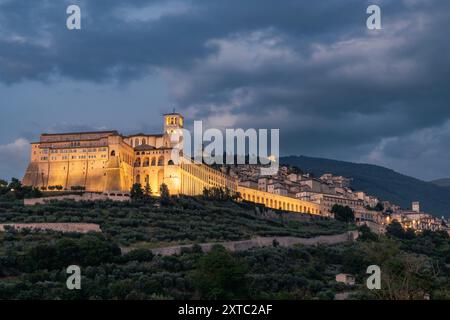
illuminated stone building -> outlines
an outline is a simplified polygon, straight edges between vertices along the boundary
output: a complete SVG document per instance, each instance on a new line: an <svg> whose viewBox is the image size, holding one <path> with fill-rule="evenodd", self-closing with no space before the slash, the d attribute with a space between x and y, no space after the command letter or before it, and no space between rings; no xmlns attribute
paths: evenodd
<svg viewBox="0 0 450 320"><path fill-rule="evenodd" d="M23 179L23 184L46 190L83 190L91 192L120 194L129 192L134 183L139 183L144 187L149 186L153 195L158 195L162 183L166 184L171 194L200 195L205 188L226 188L233 192L240 192L245 200L264 204L271 208L316 214L320 214L320 208L317 204L285 196L272 194L255 189L238 186L238 179L225 174L204 164L195 162L189 158L183 157L177 146L183 139L182 131L184 124L183 115L176 113L164 114L163 133L154 135L140 134L125 136L115 131L50 134L42 134L39 141L31 144L30 162ZM174 161L173 153L178 154L178 161Z"/></svg>

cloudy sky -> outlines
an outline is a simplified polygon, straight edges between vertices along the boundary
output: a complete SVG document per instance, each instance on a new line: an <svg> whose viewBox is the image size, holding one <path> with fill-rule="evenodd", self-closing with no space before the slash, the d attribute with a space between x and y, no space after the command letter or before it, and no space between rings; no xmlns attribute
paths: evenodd
<svg viewBox="0 0 450 320"><path fill-rule="evenodd" d="M438 0L331 0L327 1L211 0L196 1L104 0L0 0L0 177L21 176L26 166L29 142L37 140L41 132L117 129L125 134L139 132L155 133L161 130L161 114L175 108L186 116L187 121L204 120L208 126L223 128L280 128L281 150L284 155L299 154L378 164L426 180L450 176L450 2ZM69 31L66 27L66 7L71 4L80 5L82 12L82 30ZM381 5L382 30L369 31L366 26L367 8L371 4Z"/></svg>

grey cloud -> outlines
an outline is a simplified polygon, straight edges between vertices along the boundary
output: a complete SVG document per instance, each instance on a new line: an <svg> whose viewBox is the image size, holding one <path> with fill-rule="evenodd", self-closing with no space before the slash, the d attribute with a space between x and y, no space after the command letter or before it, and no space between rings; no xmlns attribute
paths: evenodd
<svg viewBox="0 0 450 320"><path fill-rule="evenodd" d="M450 117L449 101L450 73L450 44L448 40L450 3L439 1L374 1L382 6L383 31L369 32L365 26L367 1L351 0L315 1L265 1L257 0L235 1L212 0L179 2L175 1L135 1L128 3L119 0L73 1L33 1L15 0L0 2L0 28L7 31L0 38L0 80L13 86L16 82L34 80L51 82L55 75L94 83L115 80L125 82L152 74L160 76L171 89L171 97L180 111L185 112L190 120L204 118L212 124L226 123L232 126L282 128L282 147L285 153L302 153L354 160L362 159L404 169L410 174L427 161L434 164L430 151L418 159L415 165L403 163L396 159L411 157L418 152L400 152L399 144L408 145L404 140L427 130L436 134ZM71 33L65 29L65 8L70 3L79 3L83 11L83 31ZM436 170L431 170L426 175L450 175L450 169L436 163ZM450 151L443 142L429 145L434 152L441 152L446 157ZM381 157L375 158L373 151L382 147Z"/></svg>

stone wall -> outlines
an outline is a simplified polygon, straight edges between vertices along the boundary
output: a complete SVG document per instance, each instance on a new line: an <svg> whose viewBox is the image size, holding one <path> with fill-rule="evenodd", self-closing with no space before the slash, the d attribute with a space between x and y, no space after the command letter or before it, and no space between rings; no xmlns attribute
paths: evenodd
<svg viewBox="0 0 450 320"><path fill-rule="evenodd" d="M100 226L96 224L82 223L29 223L31 224L23 223L8 223L6 224L0 224L0 232L4 231L6 226L12 227L17 230L25 229L38 230L50 230L68 233L69 232L83 233L94 232L101 232Z"/></svg>
<svg viewBox="0 0 450 320"><path fill-rule="evenodd" d="M78 202L79 201L100 201L109 199L115 201L129 201L130 199L129 194L119 193L84 193L80 195L72 194L74 195L66 195L54 196L38 198L24 199L24 206L30 206L40 204L44 204L53 201L59 201L70 200Z"/></svg>
<svg viewBox="0 0 450 320"><path fill-rule="evenodd" d="M309 238L287 237L259 237L248 240L213 243L209 243L199 244L203 251L203 252L207 252L211 251L212 247L217 244L221 245L231 252L248 250L252 248L264 247L273 245L275 240L279 246L287 247L291 247L298 244L304 245L333 244L356 240L359 235L358 231L350 231L345 233L336 235L320 236ZM178 246L150 249L154 254L158 255L166 256L180 254L183 249L192 248L193 245L182 245Z"/></svg>

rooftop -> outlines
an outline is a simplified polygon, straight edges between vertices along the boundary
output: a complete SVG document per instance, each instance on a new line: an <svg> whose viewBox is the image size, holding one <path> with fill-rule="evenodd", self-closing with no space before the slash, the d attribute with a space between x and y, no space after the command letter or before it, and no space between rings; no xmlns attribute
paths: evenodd
<svg viewBox="0 0 450 320"><path fill-rule="evenodd" d="M114 130L109 130L111 131L93 131L79 132L75 132L57 133L44 133L40 135L42 136L52 136L69 135L73 135L92 134L104 134L119 135L118 131Z"/></svg>

